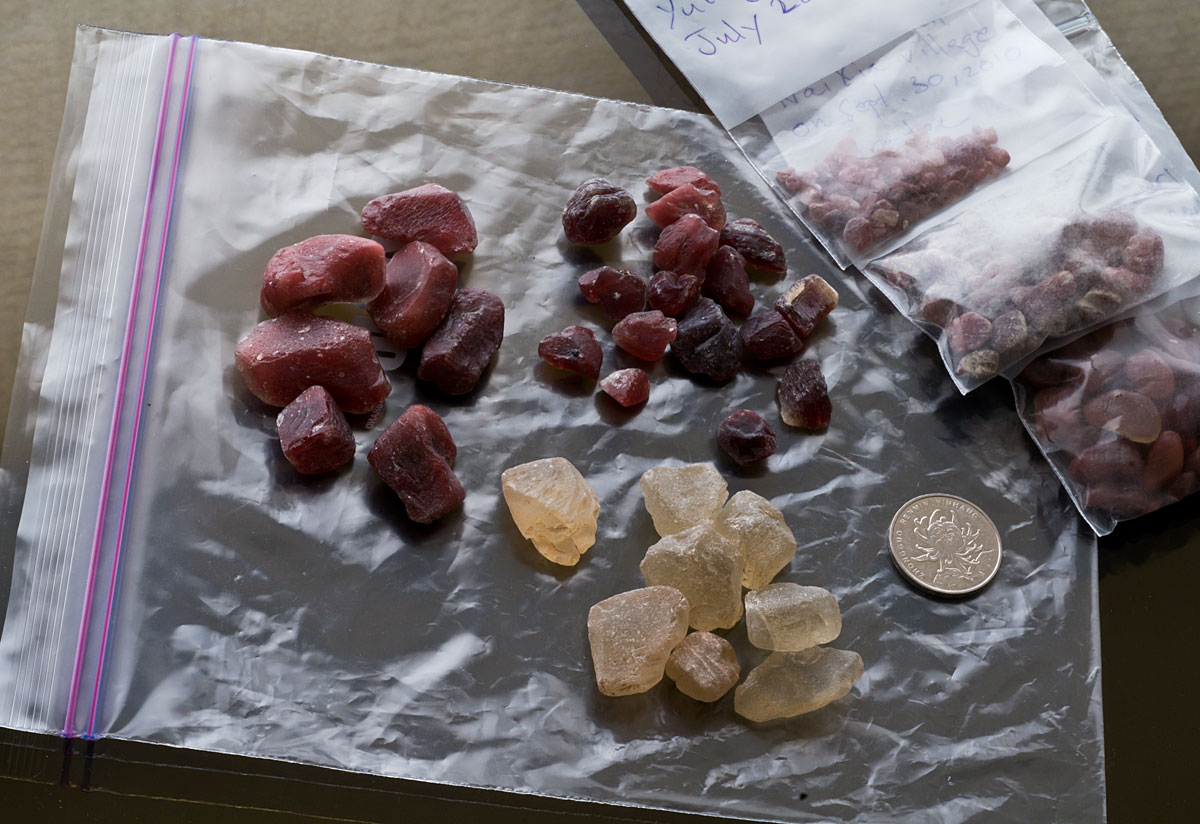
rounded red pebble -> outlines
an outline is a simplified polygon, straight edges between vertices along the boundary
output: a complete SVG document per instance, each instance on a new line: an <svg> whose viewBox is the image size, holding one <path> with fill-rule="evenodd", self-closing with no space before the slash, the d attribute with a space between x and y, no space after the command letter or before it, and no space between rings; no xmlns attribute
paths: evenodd
<svg viewBox="0 0 1200 824"><path fill-rule="evenodd" d="M735 412L722 421L718 428L717 436L719 445L735 462L742 466L750 465L766 459L776 451L777 444L776 433L763 417L751 410L742 409Z"/></svg>
<svg viewBox="0 0 1200 824"><path fill-rule="evenodd" d="M418 240L430 243L447 256L474 251L479 241L474 220L462 198L456 193L437 184L426 184L403 192L385 195L370 201L363 209L361 220L364 229L371 234L400 243L407 243Z"/></svg>
<svg viewBox="0 0 1200 824"><path fill-rule="evenodd" d="M646 312L633 313L615 325L612 331L613 340L622 349L635 357L648 361L656 361L662 358L668 346L677 338L677 323L675 319L667 317L657 309Z"/></svg>
<svg viewBox="0 0 1200 824"><path fill-rule="evenodd" d="M383 247L377 241L349 235L335 234L315 236L278 250L268 262L264 272L260 298L261 307L271 318L291 310L309 310L329 302L366 302L376 297L384 287L386 261Z"/></svg>
<svg viewBox="0 0 1200 824"><path fill-rule="evenodd" d="M322 386L313 386L301 393L278 414L276 423L283 455L299 473L307 475L323 474L343 466L353 458L355 451L355 440L345 417L331 395Z"/></svg>
<svg viewBox="0 0 1200 824"><path fill-rule="evenodd" d="M637 212L636 203L628 192L604 178L593 178L582 183L569 198L562 215L564 233L570 242L577 245L597 245L613 240L627 224L635 218Z"/></svg>
<svg viewBox="0 0 1200 824"><path fill-rule="evenodd" d="M602 350L591 330L581 326L573 325L543 338L538 344L538 354L545 362L558 368L573 372L595 380L599 378L603 355Z"/></svg>
<svg viewBox="0 0 1200 824"><path fill-rule="evenodd" d="M599 384L600 389L623 407L630 407L644 402L648 399L650 388L649 378L646 372L639 368L626 368L609 374Z"/></svg>
<svg viewBox="0 0 1200 824"><path fill-rule="evenodd" d="M456 456L456 447L444 420L429 408L418 404L410 407L380 435L367 455L369 463L404 502L408 516L418 523L430 523L454 510L465 500L466 491L452 469Z"/></svg>

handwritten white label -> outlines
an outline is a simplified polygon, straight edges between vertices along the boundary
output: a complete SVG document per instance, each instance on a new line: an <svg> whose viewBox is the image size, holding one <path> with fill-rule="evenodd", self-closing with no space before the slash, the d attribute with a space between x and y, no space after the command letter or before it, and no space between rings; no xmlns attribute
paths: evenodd
<svg viewBox="0 0 1200 824"><path fill-rule="evenodd" d="M832 72L923 23L965 5L965 0L840 0L624 0L646 30L684 74L727 129L735 127L796 90Z"/></svg>

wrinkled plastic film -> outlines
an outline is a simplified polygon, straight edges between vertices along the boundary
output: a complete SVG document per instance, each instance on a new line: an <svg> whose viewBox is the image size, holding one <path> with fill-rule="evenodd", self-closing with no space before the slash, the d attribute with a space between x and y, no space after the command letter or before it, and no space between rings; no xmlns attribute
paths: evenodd
<svg viewBox="0 0 1200 824"><path fill-rule="evenodd" d="M1095 545L994 386L962 398L936 365L922 336L871 287L836 274L713 120L696 115L233 43L201 40L172 235L137 464L98 732L103 736L287 760L454 785L758 819L964 821L986 808L992 821L1103 815ZM274 250L314 234L358 231L358 212L371 197L434 181L462 193L479 225L480 247L461 267L460 284L494 291L506 304L506 337L477 394L452 401L416 381L413 359L393 370L383 424L416 401L443 415L458 445L457 471L468 491L462 510L427 528L413 525L364 460L377 432L357 430L358 454L348 471L312 480L297 477L279 452L272 411L250 396L233 367L233 345L257 323L261 270ZM828 587L840 598L845 628L834 645L861 653L868 670L850 696L808 717L756 726L733 715L731 695L711 707L695 704L665 682L645 695L609 700L596 692L585 634L587 609L602 598L643 585L637 564L655 536L637 486L641 473L658 463L716 460L733 491L752 489L780 505L801 549L780 579ZM595 328L605 348L605 372L625 365L597 308L581 301L575 279L602 261L646 274L656 231L643 216L601 252L572 248L561 238L561 206L579 181L601 173L643 198L648 173L683 162L702 167L720 184L731 217L753 217L784 244L792 275L752 281L757 307L767 307L793 277L817 271L840 289L841 303L805 353L821 360L834 402L834 422L825 434L804 435L781 424L773 396L780 369L748 369L724 387L693 382L669 359L651 370L653 386L646 408L625 412L537 360L536 341L575 322ZM1001 527L1007 556L994 584L967 601L932 601L906 586L887 560L886 531L893 512L915 494L948 490L972 499ZM501 500L498 475L508 466L553 454L570 458L602 501L599 541L576 569L552 567L518 534ZM759 411L780 431L780 448L765 470L740 471L716 456L715 426L738 407ZM744 672L766 656L731 630ZM38 562L29 545L20 545L18 568ZM10 725L49 730L28 716Z"/></svg>

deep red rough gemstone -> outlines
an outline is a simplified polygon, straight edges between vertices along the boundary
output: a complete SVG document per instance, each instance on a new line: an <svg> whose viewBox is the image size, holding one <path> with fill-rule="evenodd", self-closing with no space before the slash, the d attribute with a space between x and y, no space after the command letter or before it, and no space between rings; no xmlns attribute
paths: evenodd
<svg viewBox="0 0 1200 824"><path fill-rule="evenodd" d="M604 314L612 320L619 320L632 313L640 311L644 308L646 297L646 283L642 278L628 271L603 266L581 275L578 280L578 285L584 298L592 303L599 303Z"/></svg>
<svg viewBox="0 0 1200 824"><path fill-rule="evenodd" d="M743 409L735 412L722 421L718 428L718 442L722 449L739 465L744 466L759 462L774 454L777 444L775 431L760 415L750 410Z"/></svg>
<svg viewBox="0 0 1200 824"><path fill-rule="evenodd" d="M650 176L646 182L650 189L660 194L666 194L684 184L691 184L698 189L710 191L720 194L720 187L704 171L692 166L680 166L658 171Z"/></svg>
<svg viewBox="0 0 1200 824"><path fill-rule="evenodd" d="M418 378L432 382L443 392L453 395L467 394L473 390L503 339L504 307L500 298L484 290L465 288L455 294L449 310L439 326L425 343L418 369Z"/></svg>
<svg viewBox="0 0 1200 824"><path fill-rule="evenodd" d="M703 286L704 292L723 306L738 314L747 315L753 310L754 299L749 287L749 282L744 259L738 251L730 246L720 246L709 261Z"/></svg>
<svg viewBox="0 0 1200 824"><path fill-rule="evenodd" d="M671 346L672 352L686 370L694 374L702 374L718 381L726 381L732 379L740 369L741 341L736 328L716 303L707 298L700 298L678 322L677 335Z"/></svg>
<svg viewBox="0 0 1200 824"><path fill-rule="evenodd" d="M785 372L778 387L777 396L782 418L786 424L810 430L818 430L826 428L830 424L832 407L824 377L818 362L807 357L792 363Z"/></svg>
<svg viewBox="0 0 1200 824"><path fill-rule="evenodd" d="M403 350L418 345L428 337L443 319L451 304L457 286L458 270L434 245L414 240L395 254L387 264L385 287L377 298L368 304L368 311L374 322L392 343Z"/></svg>
<svg viewBox="0 0 1200 824"><path fill-rule="evenodd" d="M688 182L679 186L644 208L647 216L660 227L666 227L688 214L695 214L701 217L708 225L718 232L726 225L726 214L719 192L700 189Z"/></svg>
<svg viewBox="0 0 1200 824"><path fill-rule="evenodd" d="M703 279L708 262L719 247L719 232L711 227L698 215L686 214L665 228L660 235L653 253L653 262L658 269L681 273L694 274Z"/></svg>
<svg viewBox="0 0 1200 824"><path fill-rule="evenodd" d="M362 226L370 234L400 243L420 240L429 243L448 256L471 252L477 247L478 237L474 220L464 201L458 194L437 184L426 184L403 192L390 194L374 199L365 206L362 213Z"/></svg>
<svg viewBox="0 0 1200 824"><path fill-rule="evenodd" d="M572 243L579 245L593 245L605 243L614 239L626 225L636 217L637 207L631 195L625 190L604 178L599 177L588 180L581 184L570 197L562 214L562 221L566 237Z"/></svg>
<svg viewBox="0 0 1200 824"><path fill-rule="evenodd" d="M391 390L367 330L344 322L303 312L290 312L257 325L235 348L235 363L249 390L262 401L273 406L284 407L310 386L324 386L345 413L366 414L382 403Z"/></svg>
<svg viewBox="0 0 1200 824"><path fill-rule="evenodd" d="M720 243L737 249L745 259L747 264L759 270L779 274L786 272L786 257L782 246L757 222L747 217L727 223L721 232Z"/></svg>
<svg viewBox="0 0 1200 824"><path fill-rule="evenodd" d="M591 330L577 325L572 325L559 332L546 336L538 343L538 356L547 363L558 368L576 373L595 380L599 378L603 355L602 350Z"/></svg>
<svg viewBox="0 0 1200 824"><path fill-rule="evenodd" d="M611 373L598 383L601 389L623 407L630 407L644 402L648 399L650 388L649 378L646 372L639 368L627 368Z"/></svg>
<svg viewBox="0 0 1200 824"><path fill-rule="evenodd" d="M677 337L677 321L656 310L650 311L630 314L614 326L612 333L614 342L625 351L634 356L647 361L656 361L662 358L667 348Z"/></svg>
<svg viewBox="0 0 1200 824"><path fill-rule="evenodd" d="M812 274L791 285L776 301L775 308L793 327L802 340L806 340L812 333L818 322L831 312L837 306L839 298L838 294L831 285L818 275Z"/></svg>
<svg viewBox="0 0 1200 824"><path fill-rule="evenodd" d="M699 297L703 278L693 274L661 271L653 275L647 288L647 302L650 308L658 310L669 316L678 317L694 304Z"/></svg>
<svg viewBox="0 0 1200 824"><path fill-rule="evenodd" d="M762 361L770 361L792 356L803 349L805 343L778 311L769 310L752 316L743 323L739 332L744 350L755 359Z"/></svg>
<svg viewBox="0 0 1200 824"><path fill-rule="evenodd" d="M409 518L420 523L430 523L454 510L465 500L465 490L452 468L456 455L456 448L446 424L434 411L423 405L412 405L382 433L368 453L368 462L404 502Z"/></svg>
<svg viewBox="0 0 1200 824"><path fill-rule="evenodd" d="M279 413L276 422L282 450L285 457L299 473L309 475L322 474L341 467L352 459L355 451L355 440L345 417L330 394L322 386L313 386L303 392Z"/></svg>
<svg viewBox="0 0 1200 824"><path fill-rule="evenodd" d="M273 317L287 311L312 309L329 302L366 302L378 295L384 285L385 256L383 247L375 241L355 236L335 234L312 237L281 249L274 254L265 268L260 296L260 302L265 312Z"/></svg>

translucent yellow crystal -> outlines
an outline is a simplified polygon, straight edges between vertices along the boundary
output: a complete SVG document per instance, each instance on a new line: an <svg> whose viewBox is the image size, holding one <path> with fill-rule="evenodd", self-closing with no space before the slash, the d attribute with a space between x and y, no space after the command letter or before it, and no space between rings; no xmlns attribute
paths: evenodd
<svg viewBox="0 0 1200 824"><path fill-rule="evenodd" d="M722 536L707 524L701 524L663 538L648 549L640 567L648 585L667 585L679 589L687 599L691 609L690 624L699 631L733 627L742 616L741 582L743 573L741 553L735 544Z"/></svg>
<svg viewBox="0 0 1200 824"><path fill-rule="evenodd" d="M668 536L695 525L708 522L716 518L728 496L727 484L713 464L690 464L678 467L659 466L644 472L640 483L645 505L660 536Z"/></svg>
<svg viewBox="0 0 1200 824"><path fill-rule="evenodd" d="M606 696L630 695L647 691L661 680L671 651L683 640L687 632L689 606L685 597L676 589L666 586L652 586L618 594L595 604L588 613L588 636L598 689Z"/></svg>
<svg viewBox="0 0 1200 824"><path fill-rule="evenodd" d="M554 457L515 466L504 471L501 477L503 494L513 519L522 535L531 540L538 551L552 562L569 566L577 564L582 554L595 543L599 505L597 496L577 469L566 458Z"/></svg>
<svg viewBox="0 0 1200 824"><path fill-rule="evenodd" d="M743 555L744 565L742 585L749 589L757 589L765 586L790 562L797 552L796 541L781 512L772 502L757 494L743 490L732 496L714 522L714 528L737 544Z"/></svg>
<svg viewBox="0 0 1200 824"><path fill-rule="evenodd" d="M842 623L839 609L835 596L826 589L783 582L746 593L745 606L748 639L754 646L764 649L783 651L797 651L833 641L840 635Z"/></svg>
<svg viewBox="0 0 1200 824"><path fill-rule="evenodd" d="M845 696L864 671L862 659L857 653L824 647L814 647L800 652L772 652L761 664L750 671L745 680L734 692L734 710L751 721L759 722L798 715L816 710Z"/></svg>

